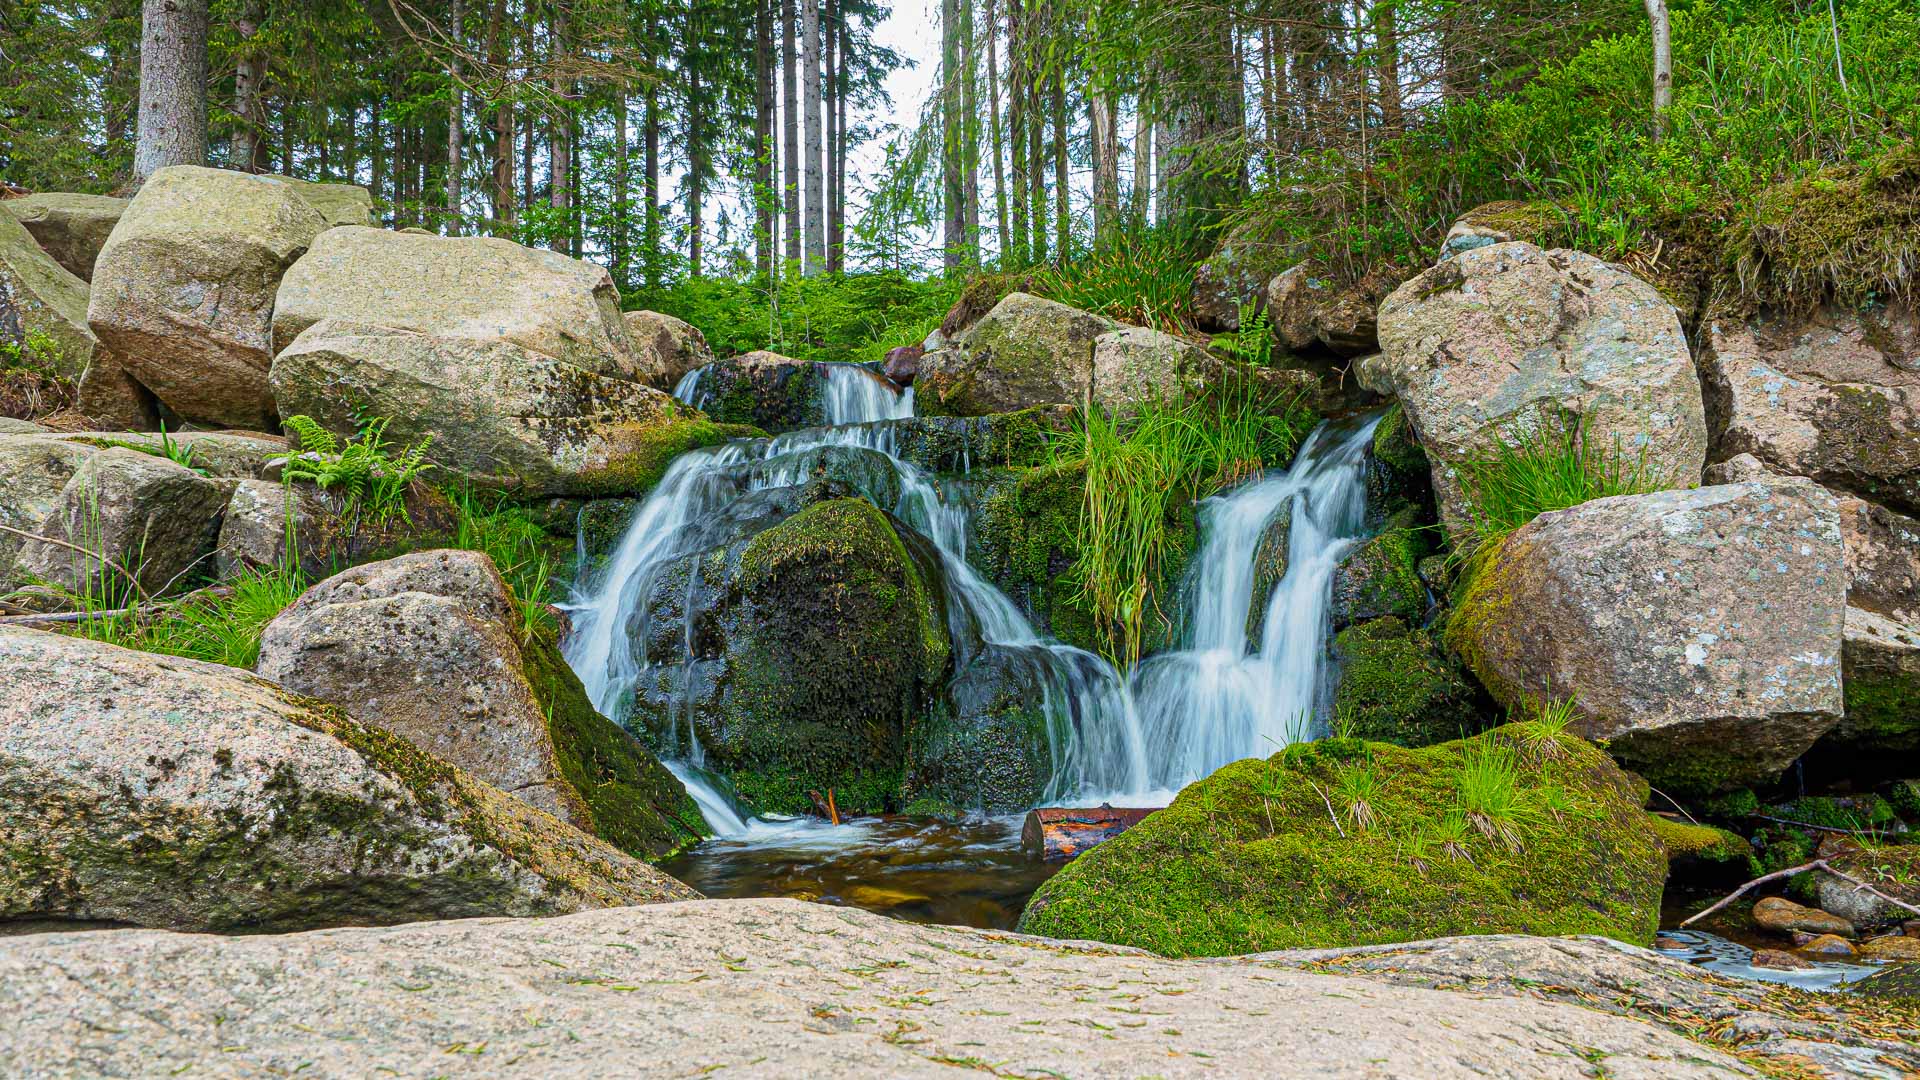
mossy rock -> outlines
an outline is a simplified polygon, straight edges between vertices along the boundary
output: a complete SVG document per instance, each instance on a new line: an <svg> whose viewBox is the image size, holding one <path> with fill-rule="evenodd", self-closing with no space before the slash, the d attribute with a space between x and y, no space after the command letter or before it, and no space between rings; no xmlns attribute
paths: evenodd
<svg viewBox="0 0 1920 1080"><path fill-rule="evenodd" d="M682 783L629 734L596 711L578 677L561 657L554 631L542 625L522 645L523 671L548 717L548 727L562 775L587 806L596 836L629 853L653 862L670 857L708 834L703 817Z"/></svg>
<svg viewBox="0 0 1920 1080"><path fill-rule="evenodd" d="M1037 406L1023 410L975 417L930 416L888 422L896 455L924 471L936 473L969 473L976 469L995 467L1023 468L1044 465L1049 461L1051 438L1070 424L1073 410L1066 406Z"/></svg>
<svg viewBox="0 0 1920 1080"><path fill-rule="evenodd" d="M1269 759L1238 761L1182 791L1172 805L1071 862L1036 892L1019 925L1022 932L1140 947L1167 956L1221 956L1290 948L1378 944L1466 934L1597 934L1646 946L1657 928L1667 859L1630 778L1595 747L1522 723L1418 751L1348 739L1293 746ZM1520 809L1488 820L1463 807L1462 782L1467 770L1511 776L1504 789ZM1376 785L1363 801L1352 796L1364 776Z"/></svg>
<svg viewBox="0 0 1920 1080"><path fill-rule="evenodd" d="M1006 813L1024 810L1042 801L1053 775L1051 745L1046 716L1041 706L1049 691L1046 673L1028 649L988 647L973 658L953 679L941 706L910 722L908 732L907 799L925 805L927 800L973 811Z"/></svg>
<svg viewBox="0 0 1920 1080"><path fill-rule="evenodd" d="M1868 162L1843 164L1759 191L1742 210L1738 224L1726 233L1723 264L1730 268L1722 293L1736 295L1747 305L1801 310L1830 299L1850 307L1914 294L1914 269L1920 260L1920 144L1910 140L1894 146Z"/></svg>
<svg viewBox="0 0 1920 1080"><path fill-rule="evenodd" d="M1742 837L1725 829L1710 825L1678 821L1649 813L1649 822L1668 855L1671 877L1694 879L1719 879L1742 874L1747 870L1753 854L1752 846Z"/></svg>
<svg viewBox="0 0 1920 1080"><path fill-rule="evenodd" d="M1370 505L1379 507L1389 515L1408 505L1431 508L1433 499L1429 461L1401 404L1396 401L1388 409L1376 427L1369 450L1367 480Z"/></svg>
<svg viewBox="0 0 1920 1080"><path fill-rule="evenodd" d="M1334 629L1389 615L1416 624L1422 621L1429 607L1427 592L1417 567L1429 548L1424 531L1414 526L1411 510L1398 514L1384 530L1352 549L1334 570L1331 588L1330 615Z"/></svg>
<svg viewBox="0 0 1920 1080"><path fill-rule="evenodd" d="M1345 628L1334 638L1334 652L1341 665L1341 677L1334 696L1335 713L1355 737L1417 748L1474 734L1485 728L1497 709L1455 659L1445 653L1427 630L1411 628L1401 618L1389 616Z"/></svg>
<svg viewBox="0 0 1920 1080"><path fill-rule="evenodd" d="M577 550L581 558L581 568L593 570L603 569L624 536L643 500L624 498L590 500L580 505L576 519Z"/></svg>
<svg viewBox="0 0 1920 1080"><path fill-rule="evenodd" d="M733 439L764 437L765 433L756 427L744 424L719 423L697 417L668 421L639 428L620 441L623 450L599 466L581 470L575 478L577 492L589 496L644 497L659 483L674 459L691 450L719 445Z"/></svg>
<svg viewBox="0 0 1920 1080"><path fill-rule="evenodd" d="M814 363L762 351L714 362L700 369L698 392L701 408L711 419L723 423L751 425L773 435L826 423L826 379Z"/></svg>
<svg viewBox="0 0 1920 1080"><path fill-rule="evenodd" d="M1865 996L1893 999L1904 1002L1920 1003L1920 963L1900 963L1887 966L1862 979L1846 985L1848 991Z"/></svg>

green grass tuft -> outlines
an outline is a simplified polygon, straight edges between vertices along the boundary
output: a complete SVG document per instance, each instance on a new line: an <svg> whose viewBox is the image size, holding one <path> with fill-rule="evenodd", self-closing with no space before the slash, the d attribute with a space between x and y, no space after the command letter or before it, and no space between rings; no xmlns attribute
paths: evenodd
<svg viewBox="0 0 1920 1080"><path fill-rule="evenodd" d="M1477 550L1491 550L1512 533L1542 513L1564 509L1606 496L1649 493L1670 486L1648 465L1644 452L1634 457L1618 445L1600 446L1587 437L1583 419L1560 417L1534 427L1510 429L1503 438L1494 439L1487 455L1461 463L1459 470L1468 504L1473 543L1456 547L1455 556L1463 559Z"/></svg>

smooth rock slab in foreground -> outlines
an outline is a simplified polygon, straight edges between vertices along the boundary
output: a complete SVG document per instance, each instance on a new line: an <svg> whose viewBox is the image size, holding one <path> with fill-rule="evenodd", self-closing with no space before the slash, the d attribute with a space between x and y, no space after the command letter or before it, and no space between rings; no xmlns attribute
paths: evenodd
<svg viewBox="0 0 1920 1080"><path fill-rule="evenodd" d="M958 1077L967 1066L1003 1076L1216 1076L1489 1078L1592 1077L1596 1060L1617 1080L1758 1075L1732 1056L1649 1022L1607 1014L1622 983L1683 1013L1697 1003L1743 1002L1716 980L1646 951L1586 939L1464 939L1466 952L1450 957L1446 941L1358 957L1351 976L1298 970L1337 961L1339 954L1280 954L1257 960L1179 962L1121 949L899 922L863 912L782 900L690 902L533 921L477 920L233 939L122 931L10 939L0 944L0 1059L14 1075L276 1075L303 1067L309 1076L685 1076L728 1067L749 1076ZM1398 984L1409 976L1369 959L1426 950L1447 983L1523 969L1542 987L1598 982L1597 1009L1548 1000L1514 983L1490 982L1467 994Z"/></svg>

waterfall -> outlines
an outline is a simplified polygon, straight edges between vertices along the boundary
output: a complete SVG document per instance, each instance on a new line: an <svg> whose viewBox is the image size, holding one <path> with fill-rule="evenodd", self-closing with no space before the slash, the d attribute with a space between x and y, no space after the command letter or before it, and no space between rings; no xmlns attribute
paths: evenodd
<svg viewBox="0 0 1920 1080"><path fill-rule="evenodd" d="M940 557L947 583L949 628L956 647L956 667L971 658L970 643L1012 654L1029 667L1041 687L1055 770L1048 798L1068 798L1081 789L1122 791L1140 789L1148 775L1146 744L1124 682L1106 660L1039 634L1009 598L978 574L964 558L969 511L919 469L896 455L891 422L913 416L913 391L900 392L865 368L842 364L820 364L828 426L689 452L678 457L634 515L604 569L579 582L571 609L575 626L564 652L598 710L619 722L626 721L643 668L634 617L659 569L680 555L689 528L748 492L803 483L811 469L805 455L830 446L866 449L885 456L899 481L900 496L890 512L930 540ZM715 835L742 836L754 829L707 767L691 717L685 725L685 756L666 764L686 784ZM681 379L675 394L693 405L701 380L698 370Z"/></svg>
<svg viewBox="0 0 1920 1080"><path fill-rule="evenodd" d="M1148 743L1156 749L1152 785L1170 793L1236 759L1268 756L1288 744L1310 737L1329 672L1325 659L1331 579L1341 559L1364 534L1366 513L1365 457L1377 418L1344 427L1324 423L1311 434L1287 472L1266 477L1206 501L1201 508L1202 547L1190 566L1182 593L1190 599L1182 649L1143 660L1131 682ZM1267 598L1256 597L1254 588L1261 546L1271 527L1288 511L1287 569ZM1265 601L1261 640L1248 640L1252 605Z"/></svg>
<svg viewBox="0 0 1920 1080"><path fill-rule="evenodd" d="M1047 727L1053 768L1045 802L1152 805L1230 761L1267 754L1310 735L1329 674L1325 659L1330 585L1334 569L1365 529L1365 456L1375 421L1322 425L1309 436L1290 469L1255 480L1201 504L1202 546L1187 571L1185 633L1180 650L1148 658L1127 681L1104 659L1039 633L1013 601L978 573L966 559L969 507L930 476L896 454L895 422L914 416L914 395L853 364L819 364L827 426L683 453L637 510L605 566L577 583L565 654L600 711L624 724L644 670L645 600L659 571L684 554L698 524L749 493L806 482L817 450L834 447L865 449L884 456L899 484L892 514L932 543L943 565L956 673L986 652L1031 677ZM691 715L686 718L680 758L665 763L686 785L716 836L741 837L766 829L729 798L724 781L708 770ZM1254 595L1261 545L1288 513L1287 569L1265 598ZM674 393L690 405L701 399L702 368L683 377ZM1259 641L1249 639L1250 611L1255 603L1266 604Z"/></svg>

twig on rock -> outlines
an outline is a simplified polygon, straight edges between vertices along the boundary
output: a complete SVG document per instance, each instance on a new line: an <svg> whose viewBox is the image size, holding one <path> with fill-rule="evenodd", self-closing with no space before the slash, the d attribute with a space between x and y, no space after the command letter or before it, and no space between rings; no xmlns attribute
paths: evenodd
<svg viewBox="0 0 1920 1080"><path fill-rule="evenodd" d="M1767 874L1749 881L1721 900L1711 906L1681 922L1679 927L1684 927L1723 908L1751 889L1761 884L1811 870L1820 870L1850 883L1900 908L1920 914L1920 908L1897 899L1831 866L1826 859L1817 859L1807 863Z"/></svg>

